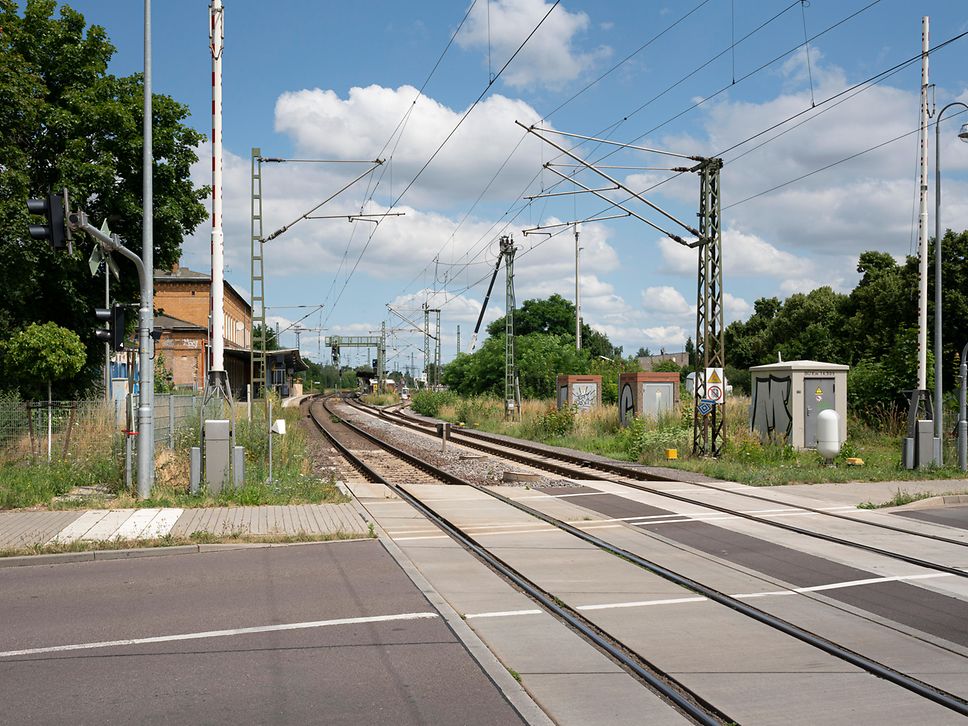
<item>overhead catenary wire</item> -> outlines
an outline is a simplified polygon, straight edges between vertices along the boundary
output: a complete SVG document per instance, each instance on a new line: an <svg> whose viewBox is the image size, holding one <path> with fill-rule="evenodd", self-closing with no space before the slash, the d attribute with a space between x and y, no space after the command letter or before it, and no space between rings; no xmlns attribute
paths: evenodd
<svg viewBox="0 0 968 726"><path fill-rule="evenodd" d="M546 121L570 104L617 69L626 63L711 1L704 0L654 35L647 41L614 65L542 117L541 121ZM502 172L527 137L527 133L522 133L517 143L485 186L448 238L435 254L439 254L449 244ZM401 289L399 295L409 288L426 270L429 264L419 272ZM529 181L518 197L522 197L541 174L540 169ZM472 247L476 248L491 232L499 224L498 220ZM507 230L508 224L492 237L495 239ZM506 216L513 210L513 204L511 209L507 210L502 217ZM526 204L519 212L530 207ZM515 214L511 221L519 215ZM604 133L607 128L598 133Z"/></svg>
<svg viewBox="0 0 968 726"><path fill-rule="evenodd" d="M797 6L800 0L794 0L780 11L761 23L729 47L717 54L652 98L615 122L597 132L596 136L606 133L611 133L635 115L692 76L719 58L732 48L742 43L792 9ZM636 141L655 131L725 91L728 86L704 97L678 114L637 137ZM874 0L865 6L845 17L811 37L807 40L814 40L857 16L880 2L880 0ZM744 75L738 81L734 80L734 84L748 79L771 65L801 48L804 44L799 44L793 48L779 55ZM490 238L489 244L498 236L505 233L511 224L525 209L529 208L530 203L521 207L505 222L503 227ZM540 175L540 170L528 183L523 191L517 196L524 196L529 188ZM600 157L599 161L617 153L616 149ZM544 117L546 119L566 104L563 104ZM501 216L506 217L514 210L514 205ZM563 182L558 180L548 188L553 189ZM589 142L583 141L571 148L575 149ZM499 225L499 221L494 223L488 233ZM665 30L669 30L676 25L678 21ZM471 260L475 259L480 255L479 251ZM698 9L701 5L693 9L690 13ZM412 280L404 289L412 285ZM514 150L523 140L523 136ZM631 197L622 202L631 201ZM494 178L487 185L493 184ZM510 154L505 163L510 160Z"/></svg>
<svg viewBox="0 0 968 726"><path fill-rule="evenodd" d="M852 19L861 13L867 10L877 4L880 0L875 0L875 2L868 3L868 4L851 14L841 19L832 25L820 32L811 37L807 37L805 43L809 43L809 41L817 38ZM750 77L756 73L762 70L800 48L805 46L805 44L798 44L796 47L778 56L763 64L757 68L738 79L740 81L744 80ZM510 225L524 210L529 208L533 208L530 203L519 206L515 212L515 205L508 209L502 217L508 217L510 214L510 219L507 219L501 231L502 232L507 229ZM705 97L701 99L699 103L694 104L687 109L681 113L672 118L667 120L654 129L652 129L644 134L643 134L637 138L641 138L649 133L651 133L655 130L677 118L696 107L707 101L723 91L719 91L714 94ZM735 146L730 148L734 148L748 142L753 138L755 138L769 132L771 130L779 125L790 122L788 118L778 124L771 127L760 132L752 137L741 142ZM542 244L548 240L540 240L535 244L531 247L526 250L522 250L521 256L522 256L533 250L538 247ZM487 279L486 275L479 280L466 286L461 292L463 292L476 286L480 284ZM464 265L473 264L475 260L479 257L482 250L480 250L467 262L462 264ZM639 111L643 107L638 107L640 108L622 118L618 123L621 123L627 120L635 113ZM785 12L795 6L799 0L795 0L797 1L793 3L780 13ZM661 181L655 186L659 186L670 180L675 177L671 177ZM812 109L806 109L795 115L798 116L802 115ZM772 16L774 17L759 26L761 28L768 23L777 16ZM741 42L747 38L751 35L751 33L741 38L739 42ZM831 102L830 101L837 96L827 99L823 103ZM772 141L771 139L764 142L756 148ZM599 214L604 213L608 208L599 212L594 213ZM880 75L888 73L890 71L882 71ZM814 103L811 108L815 108L818 104ZM492 225L492 229L499 224L495 222L495 225ZM461 259L469 254L465 252ZM461 270L459 269L455 271L458 275ZM852 89L846 89L843 93L850 91ZM487 185L489 186L493 184L493 180ZM534 179L532 179L528 186L533 183ZM870 79L864 83L867 83L871 82ZM749 152L744 152L743 156L744 155ZM783 134L778 134L777 137L781 135ZM594 214L589 216L595 216ZM479 263L482 264L487 264L485 263ZM557 232L556 234L552 236L556 236ZM806 121L802 122L805 123Z"/></svg>
<svg viewBox="0 0 968 726"><path fill-rule="evenodd" d="M559 4L561 0L555 0L554 3L502 66L481 92L475 101L471 104L451 130L406 186L397 196L388 209L394 209L425 171L492 87L494 82L500 77ZM380 225L375 225L330 309L330 313L336 308L350 280L353 276Z"/></svg>

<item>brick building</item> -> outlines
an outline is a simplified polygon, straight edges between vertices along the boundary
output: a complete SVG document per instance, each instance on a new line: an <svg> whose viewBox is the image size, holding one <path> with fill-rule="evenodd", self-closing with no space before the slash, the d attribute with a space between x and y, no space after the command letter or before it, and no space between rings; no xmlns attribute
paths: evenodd
<svg viewBox="0 0 968 726"><path fill-rule="evenodd" d="M209 274L194 271L176 264L171 271L154 270L154 285L155 329L162 333L155 347L156 355L163 356L165 365L172 371L174 386L181 388L204 389L208 366L208 325L211 301L211 278ZM250 382L252 306L225 280L223 297L224 363L234 397L239 401L246 396L246 387ZM270 352L267 356L269 385L285 397L293 388L295 372L308 370L296 349L283 349Z"/></svg>
<svg viewBox="0 0 968 726"><path fill-rule="evenodd" d="M194 271L176 264L171 271L154 270L154 306L156 310L155 327L162 334L156 345L156 355L162 355L166 366L172 371L174 384L179 387L199 389L204 388L208 362L208 325L211 301L211 278L209 274ZM234 396L241 397L249 380L251 307L227 280L224 284L224 362Z"/></svg>

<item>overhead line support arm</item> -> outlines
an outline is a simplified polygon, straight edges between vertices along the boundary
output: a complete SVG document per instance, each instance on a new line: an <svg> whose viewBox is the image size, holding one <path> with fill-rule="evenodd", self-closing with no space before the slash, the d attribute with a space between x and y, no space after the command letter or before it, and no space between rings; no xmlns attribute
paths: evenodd
<svg viewBox="0 0 968 726"><path fill-rule="evenodd" d="M564 154L618 187L630 194L635 198L683 228L696 237L700 236L699 231L690 226L620 182L562 146L538 133L535 126L527 126L516 119L515 123L544 141ZM574 181L574 179L546 166L550 170L567 179ZM610 199L605 198L608 202L612 203ZM655 228L668 234L660 228ZM589 191L592 191L587 187L583 187Z"/></svg>

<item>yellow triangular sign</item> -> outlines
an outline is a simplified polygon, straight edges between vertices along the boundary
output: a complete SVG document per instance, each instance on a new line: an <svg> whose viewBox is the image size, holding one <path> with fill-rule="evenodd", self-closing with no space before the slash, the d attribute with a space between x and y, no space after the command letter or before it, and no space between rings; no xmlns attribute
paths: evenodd
<svg viewBox="0 0 968 726"><path fill-rule="evenodd" d="M709 384L719 384L722 382L717 372L718 371L713 370L707 382Z"/></svg>

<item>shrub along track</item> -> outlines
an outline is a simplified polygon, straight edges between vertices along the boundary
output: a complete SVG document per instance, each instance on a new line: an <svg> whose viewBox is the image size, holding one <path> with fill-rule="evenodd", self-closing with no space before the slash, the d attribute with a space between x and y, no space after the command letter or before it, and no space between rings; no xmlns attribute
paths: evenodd
<svg viewBox="0 0 968 726"><path fill-rule="evenodd" d="M567 523L491 490L435 468L345 419L342 424L404 460L434 474L442 482L471 487L649 572L809 645L962 715L968 716L968 702L957 696L890 667L727 594L608 542ZM522 590L546 609L580 632L697 722L714 723L730 720L709 704L583 617L526 578L401 486L378 478L376 472L368 471L365 476L380 480L484 562ZM352 457L332 433L324 429L317 410L310 408L312 419L347 457ZM365 473L366 465L358 461L354 464ZM319 406L329 412L328 401L322 401ZM531 466L540 466L529 460Z"/></svg>

